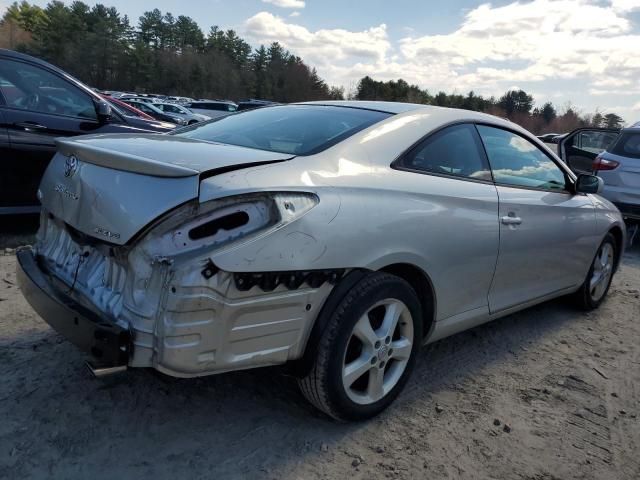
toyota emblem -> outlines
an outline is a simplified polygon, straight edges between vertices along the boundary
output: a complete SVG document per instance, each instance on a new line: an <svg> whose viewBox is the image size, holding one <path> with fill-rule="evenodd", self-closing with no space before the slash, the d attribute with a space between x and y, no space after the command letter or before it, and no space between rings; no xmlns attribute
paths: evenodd
<svg viewBox="0 0 640 480"><path fill-rule="evenodd" d="M65 164L65 168L64 173L65 177L72 177L76 172L78 168L78 159L74 156L72 155L66 159Z"/></svg>

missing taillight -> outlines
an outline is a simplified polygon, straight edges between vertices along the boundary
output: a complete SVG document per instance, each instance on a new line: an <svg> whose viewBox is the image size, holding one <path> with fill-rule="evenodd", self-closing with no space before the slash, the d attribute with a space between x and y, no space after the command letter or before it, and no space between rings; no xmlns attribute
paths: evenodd
<svg viewBox="0 0 640 480"><path fill-rule="evenodd" d="M217 218L191 229L188 234L191 240L197 240L212 236L216 234L221 230L229 231L246 225L249 221L249 215L244 211L240 211Z"/></svg>

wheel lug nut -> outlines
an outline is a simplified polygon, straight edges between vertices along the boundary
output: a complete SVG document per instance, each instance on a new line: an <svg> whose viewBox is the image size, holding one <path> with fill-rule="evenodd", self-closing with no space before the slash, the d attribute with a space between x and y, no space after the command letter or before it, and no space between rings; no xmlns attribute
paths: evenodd
<svg viewBox="0 0 640 480"><path fill-rule="evenodd" d="M371 364L374 365L375 365L375 364L377 360L377 356L376 358L375 356L371 358Z"/></svg>
<svg viewBox="0 0 640 480"><path fill-rule="evenodd" d="M393 353L393 349L389 349L388 354L389 358Z"/></svg>
<svg viewBox="0 0 640 480"><path fill-rule="evenodd" d="M379 368L383 369L386 363L387 362L382 361L381 363L380 361Z"/></svg>
<svg viewBox="0 0 640 480"><path fill-rule="evenodd" d="M389 336L387 336L385 340L385 342L387 345L390 344L391 340L391 337Z"/></svg>
<svg viewBox="0 0 640 480"><path fill-rule="evenodd" d="M379 349L381 345L381 342L380 341L376 341L374 347L377 349Z"/></svg>

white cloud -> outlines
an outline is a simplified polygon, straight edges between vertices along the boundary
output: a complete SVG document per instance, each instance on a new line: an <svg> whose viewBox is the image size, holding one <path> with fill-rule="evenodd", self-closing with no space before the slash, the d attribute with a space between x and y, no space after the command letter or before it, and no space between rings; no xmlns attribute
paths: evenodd
<svg viewBox="0 0 640 480"><path fill-rule="evenodd" d="M277 41L318 68L320 74L332 84L350 86L365 74L383 80L403 78L433 92L439 90L465 92L472 89L481 94L500 94L514 84L543 93L546 98L575 99L579 95L589 103L589 95L597 95L598 103L607 95L640 93L640 32L627 13L640 9L640 0L534 0L497 6L486 3L468 11L459 27L447 34L421 35L405 30L406 37L392 44L385 24L358 31L339 29L310 30L303 26L266 12L260 12L245 22L246 34L258 43Z"/></svg>
<svg viewBox="0 0 640 480"><path fill-rule="evenodd" d="M291 17L298 17L300 16L300 12L299 11L295 11L293 12L288 16Z"/></svg>
<svg viewBox="0 0 640 480"><path fill-rule="evenodd" d="M633 10L640 9L640 0L611 0L611 5L614 10L621 12L629 12Z"/></svg>
<svg viewBox="0 0 640 480"><path fill-rule="evenodd" d="M265 3L269 3L281 8L305 8L305 0L261 0Z"/></svg>
<svg viewBox="0 0 640 480"><path fill-rule="evenodd" d="M267 12L261 12L246 20L245 25L246 34L260 43L279 42L296 54L301 56L309 63L318 67L330 65L336 61L351 61L359 59L365 59L373 63L378 63L384 60L390 48L390 44L387 36L386 25L382 24L360 32L354 32L342 29L323 29L312 32L302 26L290 23L279 17Z"/></svg>

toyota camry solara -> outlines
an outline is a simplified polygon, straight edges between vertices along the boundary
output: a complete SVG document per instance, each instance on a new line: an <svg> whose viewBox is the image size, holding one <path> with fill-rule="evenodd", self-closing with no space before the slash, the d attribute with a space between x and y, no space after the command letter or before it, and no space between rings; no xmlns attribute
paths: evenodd
<svg viewBox="0 0 640 480"><path fill-rule="evenodd" d="M583 308L594 309L604 300L622 252L626 233L619 211L598 195L603 181L591 175L576 176L533 135L512 123L483 113L411 104L376 102L326 102L274 106L245 112L164 135L97 135L58 140L58 150L40 185L41 223L35 246L18 251L21 291L44 320L92 356L92 367L97 374L134 367L150 367L171 376L190 377L284 363L297 376L304 395L319 409L340 420L358 420L377 414L391 403L409 379L420 346L554 297L569 295Z"/></svg>

